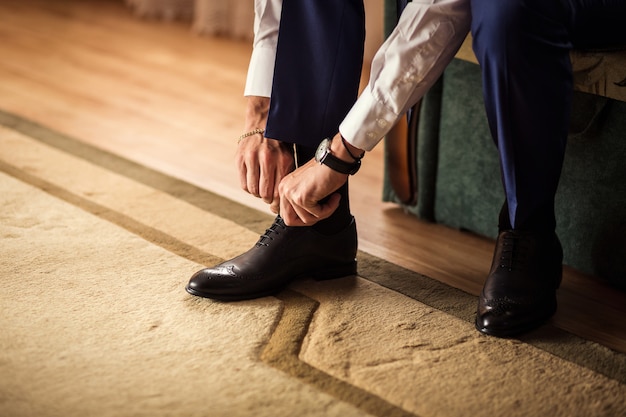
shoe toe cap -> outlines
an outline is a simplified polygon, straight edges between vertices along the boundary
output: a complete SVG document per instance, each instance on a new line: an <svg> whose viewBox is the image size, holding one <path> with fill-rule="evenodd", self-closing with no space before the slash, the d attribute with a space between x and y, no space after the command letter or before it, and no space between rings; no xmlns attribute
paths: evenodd
<svg viewBox="0 0 626 417"><path fill-rule="evenodd" d="M187 291L195 295L208 296L215 294L218 294L224 291L237 286L238 281L232 278L236 275L233 272L231 267L223 266L219 266L212 268L207 268L197 271L190 279L187 285Z"/></svg>
<svg viewBox="0 0 626 417"><path fill-rule="evenodd" d="M555 303L547 302L531 305L521 305L517 304L499 305L494 308L483 306L479 307L475 322L476 328L482 333L494 336L503 337L515 336L534 329L546 322L553 315L556 310Z"/></svg>
<svg viewBox="0 0 626 417"><path fill-rule="evenodd" d="M475 325L477 329L482 333L494 336L507 336L516 333L517 323L511 320L511 315L505 315L495 314L491 312L487 312L476 317Z"/></svg>

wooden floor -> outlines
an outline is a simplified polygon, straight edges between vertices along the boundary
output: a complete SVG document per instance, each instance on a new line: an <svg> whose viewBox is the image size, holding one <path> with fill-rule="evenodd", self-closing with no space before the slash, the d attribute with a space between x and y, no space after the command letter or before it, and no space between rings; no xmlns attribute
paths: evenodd
<svg viewBox="0 0 626 417"><path fill-rule="evenodd" d="M242 93L250 50L249 43L194 36L186 24L136 20L120 0L1 0L0 5L0 109L20 115L92 144L264 211L264 205L240 191L233 162L236 137L241 133L243 109ZM381 202L383 150L381 146L366 156L362 170L351 182L351 204L359 225L359 243L362 250L477 295L490 264L493 243L489 240L418 220L394 205ZM626 294L611 289L593 277L588 277L567 268L559 295L560 308L553 321L559 327L626 353Z"/></svg>

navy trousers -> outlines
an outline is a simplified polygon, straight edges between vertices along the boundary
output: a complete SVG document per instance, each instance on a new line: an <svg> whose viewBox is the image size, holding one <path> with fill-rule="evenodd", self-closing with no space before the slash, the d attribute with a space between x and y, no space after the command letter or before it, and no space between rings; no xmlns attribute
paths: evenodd
<svg viewBox="0 0 626 417"><path fill-rule="evenodd" d="M490 130L500 155L501 172L506 198L500 220L501 228L533 229L550 231L555 229L554 201L564 156L572 102L572 72L569 53L572 48L604 48L626 44L626 0L471 0L473 46L482 70L484 98Z"/></svg>
<svg viewBox="0 0 626 417"><path fill-rule="evenodd" d="M363 0L284 0L282 9L270 107L265 136L296 145L296 162L299 167L312 158L318 145L324 138L334 136L338 131L339 125L357 99L363 60L365 33L365 16ZM337 191L341 197L339 206L332 216L318 223L314 227L319 233L332 234L341 230L351 221L348 182Z"/></svg>
<svg viewBox="0 0 626 417"><path fill-rule="evenodd" d="M365 30L365 15L363 0L284 0L283 5L279 33L270 108L265 136L315 149L322 140L337 133L339 125L357 98L363 61Z"/></svg>

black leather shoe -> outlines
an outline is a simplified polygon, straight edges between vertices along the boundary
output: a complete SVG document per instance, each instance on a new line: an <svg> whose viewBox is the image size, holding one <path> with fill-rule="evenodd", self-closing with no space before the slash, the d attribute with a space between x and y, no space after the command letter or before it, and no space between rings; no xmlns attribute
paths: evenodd
<svg viewBox="0 0 626 417"><path fill-rule="evenodd" d="M531 232L508 230L500 233L497 240L492 266L479 299L475 325L480 332L497 337L510 337L534 329L544 323L555 313L557 308L556 291L562 279L562 267L563 251L557 236L553 233L543 235Z"/></svg>
<svg viewBox="0 0 626 417"><path fill-rule="evenodd" d="M356 261L357 243L356 224L354 218L346 228L337 234L327 235L320 234L311 227L287 227L279 215L272 225L251 249L239 256L211 268L202 269L192 276L186 288L189 293L198 296L225 301L232 301L256 298L277 293L295 279L307 277L322 280L356 275Z"/></svg>

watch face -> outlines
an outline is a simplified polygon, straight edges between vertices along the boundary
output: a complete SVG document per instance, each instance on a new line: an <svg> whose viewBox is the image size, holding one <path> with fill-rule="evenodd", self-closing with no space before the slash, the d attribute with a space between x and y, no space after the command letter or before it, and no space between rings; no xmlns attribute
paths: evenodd
<svg viewBox="0 0 626 417"><path fill-rule="evenodd" d="M317 162L321 162L328 153L330 144L331 142L329 138L325 138L319 145L316 151L315 155L315 159Z"/></svg>
<svg viewBox="0 0 626 417"><path fill-rule="evenodd" d="M326 137L319 145L315 153L315 161L321 164L323 164L334 170L343 174L347 174L352 175L358 171L362 162L358 160L353 163L349 163L334 156L330 151L330 147L332 143L332 139Z"/></svg>

